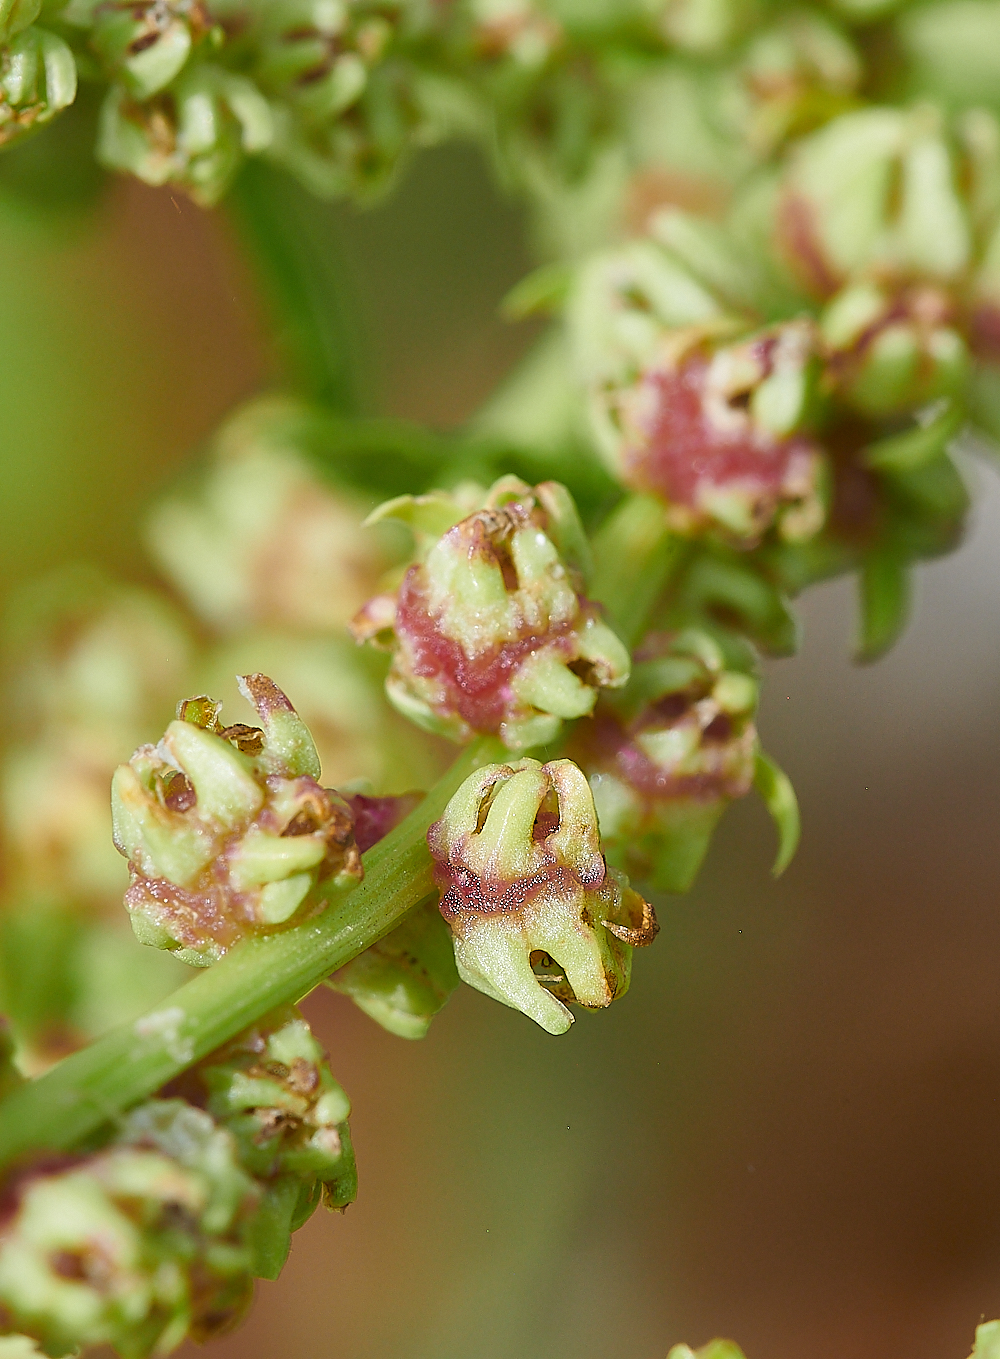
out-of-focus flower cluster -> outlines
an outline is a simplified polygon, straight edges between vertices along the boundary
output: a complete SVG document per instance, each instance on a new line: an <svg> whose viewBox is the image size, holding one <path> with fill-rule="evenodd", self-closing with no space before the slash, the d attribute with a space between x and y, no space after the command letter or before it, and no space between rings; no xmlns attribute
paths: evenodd
<svg viewBox="0 0 1000 1359"><path fill-rule="evenodd" d="M121 1117L88 1150L27 1160L5 1178L0 1219L0 1324L21 1338L25 1353L63 1354L107 1343L127 1359L170 1353L187 1338L204 1342L239 1322L252 1300L254 1276L276 1278L287 1256L290 1235L321 1203L342 1211L355 1197L357 1180L347 1119L351 1108L307 1022L289 1008L269 1016L187 1072L182 1079Z"/></svg>
<svg viewBox="0 0 1000 1359"><path fill-rule="evenodd" d="M354 811L329 786L372 805L366 848L390 826L398 804L391 796L431 782L439 761L432 742L393 713L380 693L384 665L354 647L343 628L390 563L390 547L360 525L369 506L361 492L325 483L302 450L309 409L269 397L240 410L222 430L190 483L158 503L147 528L152 554L187 609L154 591L120 584L87 569L73 570L42 581L11 602L4 633L4 746L0 767L3 890L0 899L0 1006L12 1019L23 1059L32 1070L141 1009L182 979L183 971L161 951L136 948L120 907L125 893L139 935L192 962L209 962L248 929L272 927L304 910L312 874L333 881L352 864L332 861L350 850ZM267 691L253 687L252 676L265 669L296 697L311 755L292 750ZM125 787L119 776L117 834L134 872L112 845L111 775L138 747L143 749ZM262 768L252 728L241 717L260 723L294 769ZM183 718L164 733L184 693L217 695L234 725L220 734L219 703L185 704ZM225 842L226 882L200 879ZM229 798L221 818L212 811L212 798L224 784ZM226 775L247 795L236 811ZM249 671L252 685L242 697L235 676ZM264 862L275 834L283 853ZM292 822L301 833L280 836Z"/></svg>

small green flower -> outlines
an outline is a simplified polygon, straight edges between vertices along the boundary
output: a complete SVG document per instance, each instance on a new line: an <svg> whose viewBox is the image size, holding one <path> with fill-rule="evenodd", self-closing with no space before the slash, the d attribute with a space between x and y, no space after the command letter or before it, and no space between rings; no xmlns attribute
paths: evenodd
<svg viewBox="0 0 1000 1359"><path fill-rule="evenodd" d="M996 1320L982 1323L976 1328L974 1348L970 1359L1000 1359L1000 1321Z"/></svg>
<svg viewBox="0 0 1000 1359"><path fill-rule="evenodd" d="M134 99L147 99L169 85L182 70L196 45L207 36L214 35L221 39L221 30L213 29L206 5L200 0L71 0L59 14L63 23L88 30L88 43L109 78L122 84Z"/></svg>
<svg viewBox="0 0 1000 1359"><path fill-rule="evenodd" d="M11 741L0 767L0 814L9 886L20 895L54 897L93 909L116 909L126 884L123 866L112 845L108 788L115 767L135 746L161 730L179 688L187 684L192 645L181 620L163 600L144 590L119 585L92 571L57 572L12 599L5 642L5 708Z"/></svg>
<svg viewBox="0 0 1000 1359"><path fill-rule="evenodd" d="M47 122L75 100L77 85L76 62L70 49L60 37L34 25L20 28L20 22L35 6L21 4L7 15L7 32L12 34L0 49L0 148L36 127ZM0 9L0 25L4 12Z"/></svg>
<svg viewBox="0 0 1000 1359"><path fill-rule="evenodd" d="M564 1033L574 1020L567 1003L603 1009L629 988L632 946L650 944L657 928L652 908L629 887L626 878L605 864L592 794L582 771L568 759L542 764L528 757L511 765L490 765L470 775L427 834L441 896L441 913L452 929L458 972L464 981L505 1004L522 1011L550 1033Z"/></svg>
<svg viewBox="0 0 1000 1359"><path fill-rule="evenodd" d="M950 136L940 112L929 104L908 109L874 107L846 113L796 145L782 179L777 229L779 243L792 267L812 292L828 298L847 280L864 276L923 280L945 286L961 280L973 260L975 179L985 169ZM962 181L972 186L963 193Z"/></svg>
<svg viewBox="0 0 1000 1359"><path fill-rule="evenodd" d="M109 1343L126 1359L169 1353L187 1336L204 1340L238 1322L252 1297L249 1229L260 1196L252 1179L239 1166L232 1137L206 1114L179 1100L150 1100L123 1117L109 1146L88 1155L44 1160L15 1174L6 1189L11 1208L0 1230L0 1304L15 1327L40 1342L47 1352L61 1354L81 1346Z"/></svg>
<svg viewBox="0 0 1000 1359"><path fill-rule="evenodd" d="M692 1350L687 1344L679 1344L671 1348L666 1359L745 1359L743 1352L734 1342L720 1339L715 1339L696 1350Z"/></svg>
<svg viewBox="0 0 1000 1359"><path fill-rule="evenodd" d="M357 1196L357 1176L348 1122L350 1102L330 1071L328 1060L301 1014L290 1006L262 1018L257 1024L185 1074L176 1085L194 1104L207 1109L218 1125L228 1130L235 1140L241 1165L261 1183L264 1197L253 1227L254 1272L270 1278L276 1277L288 1253L290 1236L323 1199L329 1208L343 1211Z"/></svg>
<svg viewBox="0 0 1000 1359"><path fill-rule="evenodd" d="M573 753L589 776L606 852L611 862L662 890L685 891L691 886L709 845L714 828L729 801L744 796L754 783L758 743L754 719L758 697L756 681L744 671L727 668L721 648L705 633L689 631L672 638L652 637L639 649L631 681L617 703L603 702L591 731L576 731Z"/></svg>
<svg viewBox="0 0 1000 1359"><path fill-rule="evenodd" d="M600 688L621 686L628 679L628 651L584 595L589 549L570 494L556 482L531 488L512 476L497 481L483 500L477 488L468 494L479 509L443 493L398 499L376 511L377 518L396 517L414 526L421 538L421 559L408 571L396 596L376 596L353 621L356 639L382 641L394 654L385 692L397 708L425 728L463 741L476 732L497 732L512 750L553 740L563 721L590 713Z"/></svg>
<svg viewBox="0 0 1000 1359"><path fill-rule="evenodd" d="M241 688L258 713L264 728L219 725L219 705L207 698L187 700L157 746L141 746L129 764L118 768L111 788L116 845L129 861L131 882L125 900L141 942L175 950L180 958L196 965L210 965L242 937L296 923L324 904L323 891L362 877L361 859L354 841L350 808L338 794L319 785L320 765L310 733L280 689L262 674L242 677Z"/></svg>
<svg viewBox="0 0 1000 1359"><path fill-rule="evenodd" d="M145 101L138 100L122 85L111 86L102 110L97 155L106 168L131 173L150 185L177 184L202 206L211 206L225 193L245 155L260 153L271 144L274 132L271 108L251 80L211 63L196 63L185 68L173 83Z"/></svg>

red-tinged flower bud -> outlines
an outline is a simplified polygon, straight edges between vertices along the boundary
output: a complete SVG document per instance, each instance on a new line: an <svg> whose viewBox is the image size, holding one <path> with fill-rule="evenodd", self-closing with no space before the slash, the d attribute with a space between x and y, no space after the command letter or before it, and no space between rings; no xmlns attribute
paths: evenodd
<svg viewBox="0 0 1000 1359"><path fill-rule="evenodd" d="M440 908L453 933L456 963L462 979L491 997L523 1012L552 1034L565 1032L573 1021L567 1002L602 1009L629 988L632 946L651 943L657 928L652 908L629 887L627 879L607 867L602 851L593 798L583 772L568 759L543 764L526 758L513 765L491 765L470 775L428 833L428 844L436 861L435 876L442 894Z"/></svg>
<svg viewBox="0 0 1000 1359"><path fill-rule="evenodd" d="M141 941L173 950L184 960L200 966L214 962L244 935L266 932L300 920L323 905L327 889L363 875L349 807L337 793L319 785L320 766L311 735L282 691L263 675L244 676L241 687L262 721L263 729L241 725L222 727L218 721L219 705L207 698L188 700L157 746L143 746L115 775L112 792L116 844L129 861L132 880L125 899Z"/></svg>
<svg viewBox="0 0 1000 1359"><path fill-rule="evenodd" d="M633 676L619 703L602 703L591 730L575 732L574 754L589 776L608 858L635 876L663 890L681 891L689 889L707 850L713 829L729 801L746 795L754 781L758 740L754 721L758 686L749 674L726 668L722 651L707 634L692 631L675 637L650 637L638 654Z"/></svg>
<svg viewBox="0 0 1000 1359"><path fill-rule="evenodd" d="M670 526L684 535L712 529L741 543L753 544L773 526L785 541L803 541L822 526L824 511L821 489L823 462L818 446L802 431L808 417L814 374L815 333L810 323L796 320L735 343L725 343L695 329L665 333L659 354L645 364L634 381L602 393L605 420L612 429L616 470L626 484L663 498Z"/></svg>
<svg viewBox="0 0 1000 1359"><path fill-rule="evenodd" d="M393 501L376 514L406 519L431 542L420 562L410 567L396 595L376 597L357 616L352 627L358 641L380 641L394 652L386 692L396 707L426 729L465 741L475 733L497 733L514 750L553 740L563 720L589 714L600 688L621 686L628 678L629 653L583 594L588 546L570 495L556 482L531 488L511 476L495 483L482 507L472 513L456 498L441 494Z"/></svg>

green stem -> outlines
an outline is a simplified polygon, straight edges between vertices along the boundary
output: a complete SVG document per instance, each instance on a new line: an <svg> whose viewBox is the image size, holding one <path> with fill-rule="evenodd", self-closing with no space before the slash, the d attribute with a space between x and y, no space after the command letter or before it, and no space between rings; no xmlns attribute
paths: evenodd
<svg viewBox="0 0 1000 1359"><path fill-rule="evenodd" d="M630 494L611 513L594 536L593 545L595 572L589 591L592 597L605 605L611 620L626 643L632 648L638 643L658 598L682 555L683 543L666 527L663 504L650 495Z"/></svg>
<svg viewBox="0 0 1000 1359"><path fill-rule="evenodd" d="M433 888L426 832L470 771L505 755L504 749L494 737L475 741L430 791L424 801L398 827L364 855L365 877L360 885L336 897L322 915L282 933L245 941L134 1023L120 1027L66 1059L41 1078L17 1088L0 1106L0 1168L31 1151L67 1149L89 1136L119 1112L151 1094L182 1071L278 1005L299 1000L332 973L393 929Z"/></svg>
<svg viewBox="0 0 1000 1359"><path fill-rule="evenodd" d="M354 332L327 207L311 198L290 176L252 157L242 169L226 202L250 252L266 297L276 315L277 327L290 376L301 392L342 414L352 414L358 405L357 381L350 356L356 349Z"/></svg>

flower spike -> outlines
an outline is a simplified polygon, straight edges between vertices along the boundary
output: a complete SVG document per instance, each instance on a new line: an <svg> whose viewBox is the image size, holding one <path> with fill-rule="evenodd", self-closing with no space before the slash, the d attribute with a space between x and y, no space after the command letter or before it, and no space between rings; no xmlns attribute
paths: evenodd
<svg viewBox="0 0 1000 1359"><path fill-rule="evenodd" d="M602 851L593 798L582 771L568 759L544 764L527 757L513 764L488 766L469 776L427 835L441 896L440 910L453 932L456 961L462 979L491 997L523 1012L551 1034L564 1033L574 1020L567 1003L602 1009L629 988L632 946L650 944L657 930L653 909L630 888L626 877L607 867Z"/></svg>

